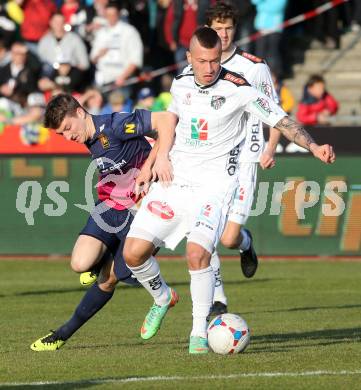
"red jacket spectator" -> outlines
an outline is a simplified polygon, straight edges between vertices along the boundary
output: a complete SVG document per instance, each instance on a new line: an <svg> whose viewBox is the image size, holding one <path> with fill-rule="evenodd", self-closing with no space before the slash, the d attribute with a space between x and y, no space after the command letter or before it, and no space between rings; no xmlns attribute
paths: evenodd
<svg viewBox="0 0 361 390"><path fill-rule="evenodd" d="M297 117L298 121L306 125L329 124L329 118L337 113L338 109L338 103L334 97L325 90L325 81L321 76L313 75L310 78L305 87L302 100L298 106Z"/></svg>
<svg viewBox="0 0 361 390"><path fill-rule="evenodd" d="M27 41L34 42L38 42L48 29L49 25L49 21L51 17L56 11L56 6L53 0L25 0L22 6L24 13L24 20L21 26L21 37Z"/></svg>
<svg viewBox="0 0 361 390"><path fill-rule="evenodd" d="M188 49L191 36L197 27L197 2L193 0L183 0L185 1L174 0L169 7L166 15L164 29L166 41L171 48L180 45Z"/></svg>

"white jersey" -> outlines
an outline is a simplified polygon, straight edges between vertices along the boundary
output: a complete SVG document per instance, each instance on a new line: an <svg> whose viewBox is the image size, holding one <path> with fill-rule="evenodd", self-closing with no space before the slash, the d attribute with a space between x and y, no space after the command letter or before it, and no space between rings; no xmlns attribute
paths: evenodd
<svg viewBox="0 0 361 390"><path fill-rule="evenodd" d="M227 60L222 63L222 66L229 70L240 74L255 88L265 94L279 105L279 100L274 86L269 68L264 61L260 58L236 48L233 54ZM259 162L262 153L264 149L265 144L263 132L263 122L253 115L250 115L245 125L246 127L246 140L239 157L239 162Z"/></svg>
<svg viewBox="0 0 361 390"><path fill-rule="evenodd" d="M211 186L219 188L226 187L234 181L238 163L238 156L246 135L242 122L248 119L244 112L252 114L272 127L281 119L287 115L282 109L265 95L254 88L239 74L222 68L215 82L206 86L201 86L196 83L192 69L187 67L183 73L174 80L171 88L172 102L168 110L176 114L179 119L176 129L176 135L175 142L170 154L173 167L174 182L182 183L194 186Z"/></svg>

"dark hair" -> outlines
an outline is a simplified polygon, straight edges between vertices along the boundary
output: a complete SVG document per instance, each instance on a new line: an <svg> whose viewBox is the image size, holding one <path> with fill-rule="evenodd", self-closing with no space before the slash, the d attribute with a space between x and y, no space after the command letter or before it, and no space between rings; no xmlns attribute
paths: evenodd
<svg viewBox="0 0 361 390"><path fill-rule="evenodd" d="M73 117L76 117L76 112L79 107L85 110L75 98L71 95L62 93L57 95L51 99L47 105L44 117L44 127L55 129L59 128L66 115Z"/></svg>
<svg viewBox="0 0 361 390"><path fill-rule="evenodd" d="M209 8L206 12L206 25L211 26L213 21L218 21L222 23L227 19L232 19L233 24L236 25L238 21L239 17L238 11L230 4L226 2L222 1L218 1L213 7Z"/></svg>
<svg viewBox="0 0 361 390"><path fill-rule="evenodd" d="M308 87L312 86L317 83L321 83L325 84L325 80L324 79L321 75L315 74L313 75L311 75L308 80L306 86L307 84L307 88Z"/></svg>
<svg viewBox="0 0 361 390"><path fill-rule="evenodd" d="M119 13L120 9L118 2L116 1L110 0L112 1L109 1L107 5L106 4L105 8L116 8Z"/></svg>
<svg viewBox="0 0 361 390"><path fill-rule="evenodd" d="M198 41L201 46L205 48L210 49L215 47L220 43L220 39L217 34L212 28L208 27L200 27L193 33L193 37L195 37Z"/></svg>

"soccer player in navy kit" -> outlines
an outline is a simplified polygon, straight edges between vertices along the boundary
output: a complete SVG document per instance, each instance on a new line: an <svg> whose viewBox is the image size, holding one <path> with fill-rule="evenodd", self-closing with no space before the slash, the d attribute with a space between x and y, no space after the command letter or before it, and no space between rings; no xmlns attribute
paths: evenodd
<svg viewBox="0 0 361 390"><path fill-rule="evenodd" d="M54 331L31 344L31 349L35 351L51 351L59 349L73 334L111 299L118 281L133 285L138 283L126 266L122 254L124 242L133 218L132 208L138 200L134 185L148 182L152 176L151 169L158 147L151 148L144 136L152 133L153 129L170 126L167 120L170 114L163 112L152 113L146 110L136 110L132 113L115 113L108 115L91 115L69 94L60 94L53 98L47 105L44 124L69 140L85 144L91 153L92 160L96 162L99 173L99 181L97 186L99 199L86 224L75 243L71 258L71 268L77 272L85 272L96 266L101 270L96 283L87 291L69 321Z"/></svg>

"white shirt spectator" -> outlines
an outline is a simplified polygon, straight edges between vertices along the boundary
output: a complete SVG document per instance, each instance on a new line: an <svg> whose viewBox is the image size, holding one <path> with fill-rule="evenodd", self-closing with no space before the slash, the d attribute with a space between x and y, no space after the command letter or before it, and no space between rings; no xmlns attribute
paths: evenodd
<svg viewBox="0 0 361 390"><path fill-rule="evenodd" d="M85 70L89 68L89 60L85 44L80 37L76 33L70 32L67 33L58 41L52 32L48 32L39 42L38 49L38 54L42 62L52 65L59 62L63 58L71 58L71 65L81 70Z"/></svg>
<svg viewBox="0 0 361 390"><path fill-rule="evenodd" d="M96 69L95 80L97 85L101 86L115 82L116 80L128 66L132 64L139 68L143 66L143 45L138 31L132 26L122 21L118 21L114 26L103 27L96 33L90 56L92 61L96 62ZM105 54L96 59L104 49L107 49Z"/></svg>

